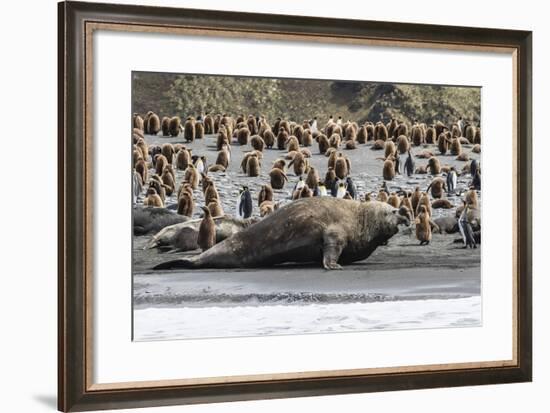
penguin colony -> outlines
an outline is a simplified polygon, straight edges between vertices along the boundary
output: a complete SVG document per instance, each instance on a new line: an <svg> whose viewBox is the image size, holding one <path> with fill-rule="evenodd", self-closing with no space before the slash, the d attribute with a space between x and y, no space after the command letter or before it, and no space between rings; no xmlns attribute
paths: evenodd
<svg viewBox="0 0 550 413"><path fill-rule="evenodd" d="M264 217L286 203L303 197L330 196L364 202L375 200L386 202L398 209L403 207L410 216L412 224L411 233L421 245L429 245L433 232L460 232L464 248L475 248L480 238L480 215L478 199L481 195L481 163L467 155L481 153L481 128L460 119L448 126L437 120L432 124L415 122L411 124L391 118L388 122L366 122L362 125L330 116L324 127L318 124L317 117L300 122L281 118L270 121L263 116L249 115L210 114L184 117L158 115L151 111L145 114L134 114L132 128L133 150L133 200L137 206L173 209L177 214L204 217L199 232L200 247L205 250L213 246L216 241L214 219L226 214L245 219L255 215ZM349 152L359 150L382 151L379 174L383 183L367 189L364 176L355 176ZM228 208L221 198L214 177L224 177L229 169L251 179L251 184L242 186L231 194L235 205ZM451 230L442 231L434 219L434 210L454 209L456 224ZM149 134L166 138L164 144L147 144ZM267 163L263 161L265 151L277 151L277 160ZM196 140L208 140L207 149L194 153ZM326 169L313 166L311 160L326 157ZM446 164L450 157L465 164L461 169ZM429 178L429 185L413 185L416 177ZM232 159L232 152L242 154L240 165ZM394 185L397 176L407 180L407 185ZM356 187L355 180L362 181L360 193Z"/></svg>

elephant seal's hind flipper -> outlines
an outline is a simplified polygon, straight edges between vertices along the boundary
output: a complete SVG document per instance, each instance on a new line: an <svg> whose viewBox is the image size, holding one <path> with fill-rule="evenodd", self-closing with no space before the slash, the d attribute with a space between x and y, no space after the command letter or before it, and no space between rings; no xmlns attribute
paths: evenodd
<svg viewBox="0 0 550 413"><path fill-rule="evenodd" d="M177 260L173 260L162 263L157 265L153 267L153 270L164 270L168 269L185 268L194 268L195 266L193 261L186 259L179 259Z"/></svg>

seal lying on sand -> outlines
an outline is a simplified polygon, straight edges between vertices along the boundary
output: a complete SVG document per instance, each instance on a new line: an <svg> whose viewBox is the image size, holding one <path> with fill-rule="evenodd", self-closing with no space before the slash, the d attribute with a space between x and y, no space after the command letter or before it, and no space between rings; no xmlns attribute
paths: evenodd
<svg viewBox="0 0 550 413"><path fill-rule="evenodd" d="M144 249L161 248L175 249L179 251L191 251L199 248L198 241L198 236L200 224L203 219L193 219L188 221L168 226L159 231L149 242ZM225 215L227 216L217 217L213 218L216 228L216 243L220 242L232 235L250 226L259 220L258 218L238 219Z"/></svg>
<svg viewBox="0 0 550 413"><path fill-rule="evenodd" d="M174 224L183 222L188 220L188 217L176 214L176 213L165 208L139 207L134 207L133 212L133 227L134 235L138 236L141 235L145 235L153 232L157 232L166 227Z"/></svg>
<svg viewBox="0 0 550 413"><path fill-rule="evenodd" d="M157 265L154 269L186 268L229 268L269 266L289 262L321 262L325 269L341 269L340 263L344 264L365 259L377 248L398 232L398 224L410 225L409 219L388 204L376 201L366 203L329 197L313 197L300 199L281 208L254 225L239 232L199 255L191 258L171 261Z"/></svg>

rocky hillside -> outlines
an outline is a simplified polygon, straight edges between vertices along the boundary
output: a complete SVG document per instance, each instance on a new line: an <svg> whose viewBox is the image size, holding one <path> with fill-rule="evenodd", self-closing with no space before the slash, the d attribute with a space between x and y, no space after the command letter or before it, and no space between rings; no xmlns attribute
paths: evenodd
<svg viewBox="0 0 550 413"><path fill-rule="evenodd" d="M421 122L431 123L436 119L450 124L461 117L479 125L481 105L480 94L481 89L476 87L457 87L447 86L334 81L234 77L226 76L184 75L135 72L133 76L133 111L143 113L152 110L161 115L185 117L203 112L238 114L262 114L273 120L278 116L299 121L317 116L322 124L331 114L360 122L368 120L376 121L381 119L386 122L391 116L411 123L415 119Z"/></svg>

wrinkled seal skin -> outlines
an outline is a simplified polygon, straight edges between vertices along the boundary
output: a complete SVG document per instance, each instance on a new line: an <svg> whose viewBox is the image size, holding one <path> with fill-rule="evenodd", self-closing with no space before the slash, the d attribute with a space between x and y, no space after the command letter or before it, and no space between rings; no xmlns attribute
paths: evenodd
<svg viewBox="0 0 550 413"><path fill-rule="evenodd" d="M409 225L409 220L388 204L375 201L367 203L330 197L314 197L300 199L287 205L271 214L258 223L235 234L201 254L191 258L171 261L157 265L154 269L189 268L233 268L270 266L287 262L320 262L325 269L341 269L340 265L362 260L370 256L378 246L385 244L391 237L397 233L399 224Z"/></svg>

